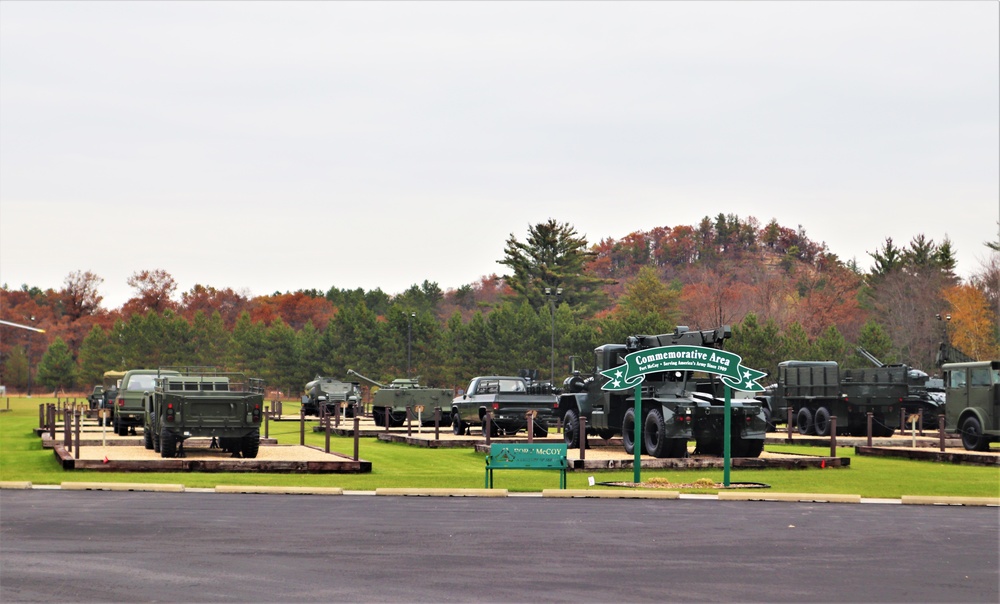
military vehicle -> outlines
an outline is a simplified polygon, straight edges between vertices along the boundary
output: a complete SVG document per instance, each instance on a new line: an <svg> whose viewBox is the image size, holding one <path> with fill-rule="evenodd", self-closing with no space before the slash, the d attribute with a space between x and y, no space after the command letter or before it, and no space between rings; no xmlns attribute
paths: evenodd
<svg viewBox="0 0 1000 604"><path fill-rule="evenodd" d="M161 370L153 369L136 369L126 371L121 380L119 389L115 399L114 414L112 421L115 433L120 436L126 436L130 434L136 434L136 428L143 425L144 421L143 394L147 392L151 392L154 387L154 379L162 374Z"/></svg>
<svg viewBox="0 0 1000 604"><path fill-rule="evenodd" d="M454 435L466 434L471 426L481 425L485 436L486 426L485 417L487 412L491 413L490 436L497 436L501 434L513 435L522 430L526 430L528 424L527 411L535 411L533 436L547 436L550 425L555 426L558 398L549 383L537 384L519 376L481 376L473 378L466 392L451 401L451 421Z"/></svg>
<svg viewBox="0 0 1000 604"><path fill-rule="evenodd" d="M412 420L420 419L424 425L434 425L434 408L441 408L442 412L441 422L445 424L450 423L450 404L454 394L452 389L421 387L418 379L395 379L386 385L365 376L349 368L347 374L356 376L378 388L374 393L372 399L372 415L377 426L385 426L387 417L391 427L398 427L404 425L407 419L407 406L410 410ZM418 414L417 406L423 406L423 412Z"/></svg>
<svg viewBox="0 0 1000 604"><path fill-rule="evenodd" d="M116 401L120 383L125 374L123 371L109 370L103 374L103 386L94 386L94 392L90 397L91 409L98 410L98 425L101 426L105 425L105 416L107 419L107 426L112 425L115 402ZM97 394L99 387L101 391L100 395Z"/></svg>
<svg viewBox="0 0 1000 604"><path fill-rule="evenodd" d="M255 458L258 454L264 390L263 380L248 378L243 374L194 369L185 371L167 370L155 376L153 389L145 393L143 400L144 422L144 446L159 452L164 459L183 455L183 442L190 437L212 437L212 445L244 458Z"/></svg>
<svg viewBox="0 0 1000 604"><path fill-rule="evenodd" d="M858 347L856 351L874 365L874 369L844 369L843 376L844 386L849 397L854 401L865 395L859 391L866 389L870 396L897 397L907 416L922 415L924 427L937 428L938 418L945 410L945 398L943 390L935 387L935 382L926 372L904 364L884 364L864 348Z"/></svg>
<svg viewBox="0 0 1000 604"><path fill-rule="evenodd" d="M917 387L908 374L909 368L901 365L878 368L842 369L833 361L792 361L779 362L777 383L767 404L773 409L792 408L793 418L799 433L805 435L829 436L831 432L831 416L837 416L837 433L858 436L867 436L867 412L873 413L872 434L881 437L891 436L899 426L899 412L904 400L912 396L912 404L917 404L921 400L915 396L919 389L924 397L927 390Z"/></svg>
<svg viewBox="0 0 1000 604"><path fill-rule="evenodd" d="M1000 439L1000 360L989 361L949 363L943 364L946 398L946 425L948 431L960 434L964 448L971 451L987 451L991 441Z"/></svg>
<svg viewBox="0 0 1000 604"><path fill-rule="evenodd" d="M353 417L354 407L361 399L361 393L357 382L343 382L334 378L317 376L316 378L305 385L305 393L302 398L302 408L305 415L312 415L319 416L324 407L328 414L335 414L338 406L346 401L347 405L344 411L346 417Z"/></svg>
<svg viewBox="0 0 1000 604"><path fill-rule="evenodd" d="M722 455L724 450L725 421L724 386L717 375L704 377L689 370L646 374L641 387L641 451L656 457L684 457L688 455L687 444L690 439L696 440L695 454ZM620 434L626 453L634 454L635 390L607 391L600 389L608 380L599 372L622 365L626 355L641 350L666 346L687 345L722 349L724 340L731 337L731 329L727 325L714 330L694 331L679 325L672 334L631 336L622 344L605 344L595 349L595 367L586 375L574 366L571 375L564 381L558 412L562 416L565 442L571 447L578 447L580 442L579 417L587 418L587 433L607 439ZM734 397L731 401L730 451L733 457L758 457L763 450L766 426L760 400Z"/></svg>

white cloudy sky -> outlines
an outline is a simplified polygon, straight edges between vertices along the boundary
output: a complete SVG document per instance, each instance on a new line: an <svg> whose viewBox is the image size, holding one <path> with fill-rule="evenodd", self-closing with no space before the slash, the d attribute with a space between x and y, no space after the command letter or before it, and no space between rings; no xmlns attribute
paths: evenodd
<svg viewBox="0 0 1000 604"><path fill-rule="evenodd" d="M798 227L845 260L855 258L864 267L887 236L904 245L916 234L954 242L962 276L976 272L1000 220L1000 10L997 2L378 2L5 2L0 3L0 284L60 288L69 272L88 269L101 277L105 307L119 307L132 293L125 280L137 270L163 268L185 292L197 283L264 294L308 288L379 288L394 294L426 279L450 290L506 268L497 262L511 233L523 240L529 226L551 218L570 223L591 242L656 227L692 224L722 211Z"/></svg>

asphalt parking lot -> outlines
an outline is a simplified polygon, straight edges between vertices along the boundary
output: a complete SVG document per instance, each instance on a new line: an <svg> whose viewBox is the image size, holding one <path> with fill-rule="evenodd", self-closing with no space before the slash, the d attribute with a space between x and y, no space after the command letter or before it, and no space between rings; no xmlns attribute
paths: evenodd
<svg viewBox="0 0 1000 604"><path fill-rule="evenodd" d="M0 602L56 601L307 602L538 602L645 602L660 601L783 602L877 601L882 602L997 602L1000 597L1000 515L995 507L676 500L554 499L526 496L499 498L270 495L42 490L0 490Z"/></svg>

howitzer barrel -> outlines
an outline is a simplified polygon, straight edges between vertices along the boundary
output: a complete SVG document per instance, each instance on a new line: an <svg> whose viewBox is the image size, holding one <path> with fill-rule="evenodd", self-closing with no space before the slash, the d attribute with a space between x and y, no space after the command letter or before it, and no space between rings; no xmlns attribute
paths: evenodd
<svg viewBox="0 0 1000 604"><path fill-rule="evenodd" d="M347 370L348 375L353 375L358 377L380 388L385 388L385 385L377 381L367 377L357 372L352 369Z"/></svg>

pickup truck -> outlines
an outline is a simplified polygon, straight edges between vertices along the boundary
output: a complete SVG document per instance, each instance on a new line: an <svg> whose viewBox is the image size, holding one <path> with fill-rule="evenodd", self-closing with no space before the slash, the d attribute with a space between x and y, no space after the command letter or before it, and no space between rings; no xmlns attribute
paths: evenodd
<svg viewBox="0 0 1000 604"><path fill-rule="evenodd" d="M481 425L485 437L486 425L485 418L487 411L493 415L490 424L490 436L511 435L527 428L527 411L535 411L534 426L534 436L543 437L547 435L549 427L555 423L559 400L551 385L530 383L522 377L506 376L481 376L473 378L465 394L453 399L451 407L452 432L457 435L468 434L470 426Z"/></svg>

